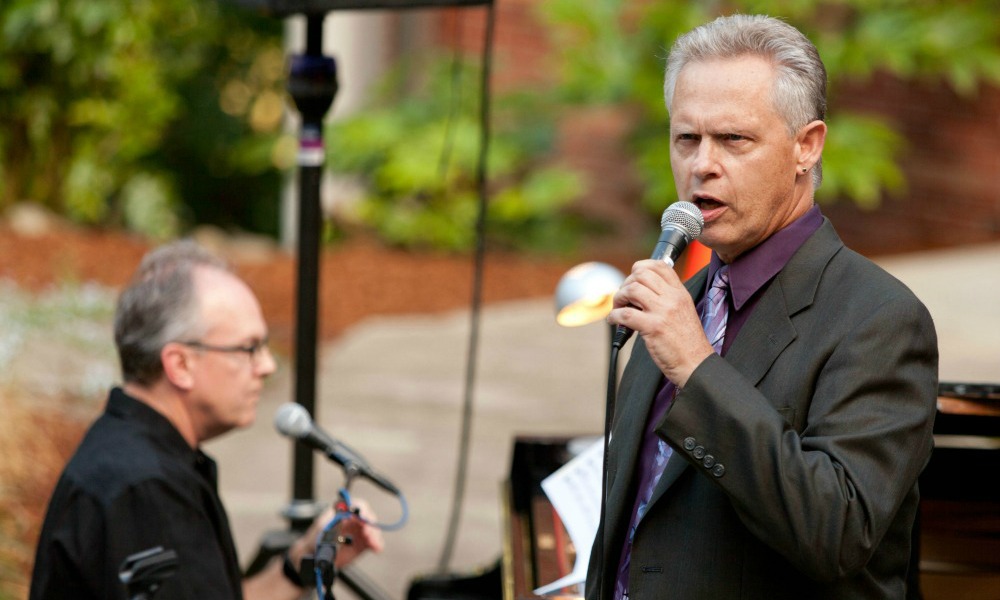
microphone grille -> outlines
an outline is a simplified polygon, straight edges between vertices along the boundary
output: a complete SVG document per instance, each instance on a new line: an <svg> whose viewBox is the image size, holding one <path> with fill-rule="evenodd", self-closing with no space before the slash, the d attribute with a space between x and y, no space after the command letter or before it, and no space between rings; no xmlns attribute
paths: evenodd
<svg viewBox="0 0 1000 600"><path fill-rule="evenodd" d="M687 235L689 241L697 238L701 235L704 225L704 218L699 208L691 202L683 201L677 201L666 208L662 215L661 222L661 230L665 230L669 227L679 229Z"/></svg>
<svg viewBox="0 0 1000 600"><path fill-rule="evenodd" d="M289 402L280 406L275 415L274 424L279 433L290 437L299 438L303 438L307 436L312 428L312 420L309 415L307 410L299 404L293 402Z"/></svg>

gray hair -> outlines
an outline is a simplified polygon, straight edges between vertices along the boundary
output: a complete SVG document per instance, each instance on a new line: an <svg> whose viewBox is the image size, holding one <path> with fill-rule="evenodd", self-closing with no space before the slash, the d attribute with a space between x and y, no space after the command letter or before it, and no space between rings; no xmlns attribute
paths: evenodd
<svg viewBox="0 0 1000 600"><path fill-rule="evenodd" d="M189 240L181 240L164 245L148 253L143 259L128 285L118 299L114 321L114 334L124 381L147 385L155 383L163 374L160 352L168 342L201 337L204 327L200 320L198 300L194 288L194 271L198 268L213 268L230 272L228 265L221 259Z"/></svg>
<svg viewBox="0 0 1000 600"><path fill-rule="evenodd" d="M732 15L718 18L679 37L671 48L667 63L664 86L667 109L671 110L675 85L680 72L688 63L715 58L730 58L754 54L768 60L775 66L777 76L772 95L775 108L784 117L790 136L811 121L825 119L827 106L826 93L826 69L813 43L796 28L776 18L760 15ZM821 162L817 162L813 170L813 185L818 188L822 179Z"/></svg>

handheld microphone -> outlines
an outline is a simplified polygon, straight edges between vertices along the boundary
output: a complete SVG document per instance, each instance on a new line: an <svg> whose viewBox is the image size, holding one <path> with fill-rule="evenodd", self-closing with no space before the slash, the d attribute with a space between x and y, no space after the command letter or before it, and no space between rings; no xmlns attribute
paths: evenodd
<svg viewBox="0 0 1000 600"><path fill-rule="evenodd" d="M691 202L683 201L677 201L666 208L661 217L661 233L651 256L652 260L662 260L672 267L677 259L689 243L700 236L704 227L704 218L699 208ZM612 341L613 347L620 349L634 332L630 328L618 324Z"/></svg>
<svg viewBox="0 0 1000 600"><path fill-rule="evenodd" d="M288 437L295 439L324 454L327 458L340 465L350 472L361 475L392 494L401 495L400 490L385 478L374 472L360 455L345 444L332 437L319 427L312 419L305 408L295 402L288 402L279 407L275 415L274 424L278 432Z"/></svg>

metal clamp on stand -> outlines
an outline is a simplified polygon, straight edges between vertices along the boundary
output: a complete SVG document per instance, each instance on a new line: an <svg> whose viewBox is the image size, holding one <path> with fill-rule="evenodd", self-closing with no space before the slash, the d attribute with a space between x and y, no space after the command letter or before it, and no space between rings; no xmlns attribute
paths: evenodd
<svg viewBox="0 0 1000 600"><path fill-rule="evenodd" d="M340 544L351 545L353 539L340 533L340 525L346 519L359 516L359 510L352 507L348 490L351 482L356 473L350 469L345 469L348 478L339 493L340 498L336 504L334 516L323 530L317 542L315 554L303 556L301 561L299 577L307 585L311 582L315 582L317 599L333 600L333 584L337 575L336 558Z"/></svg>
<svg viewBox="0 0 1000 600"><path fill-rule="evenodd" d="M335 562L339 544L350 544L353 540L339 535L339 522L328 530L325 530L319 541L315 554L303 556L300 568L299 576L303 583L315 582L320 590L330 590L337 575L337 570Z"/></svg>

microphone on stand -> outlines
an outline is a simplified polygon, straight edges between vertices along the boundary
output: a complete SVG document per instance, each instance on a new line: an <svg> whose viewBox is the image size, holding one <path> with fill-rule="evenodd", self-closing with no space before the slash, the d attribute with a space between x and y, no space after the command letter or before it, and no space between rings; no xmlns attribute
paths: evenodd
<svg viewBox="0 0 1000 600"><path fill-rule="evenodd" d="M363 458L356 452L343 443L330 436L314 422L304 407L294 402L288 402L279 407L275 415L274 423L278 432L288 437L293 438L322 453L329 459L345 468L347 471L361 475L385 490L397 496L401 495L400 490L385 478L374 472Z"/></svg>
<svg viewBox="0 0 1000 600"><path fill-rule="evenodd" d="M672 266L690 242L700 236L704 227L704 218L699 208L691 202L683 201L677 201L666 208L661 217L661 233L651 256L652 260L662 260ZM630 329L622 325L618 325L614 334L612 342L613 347L620 349L634 332Z"/></svg>

